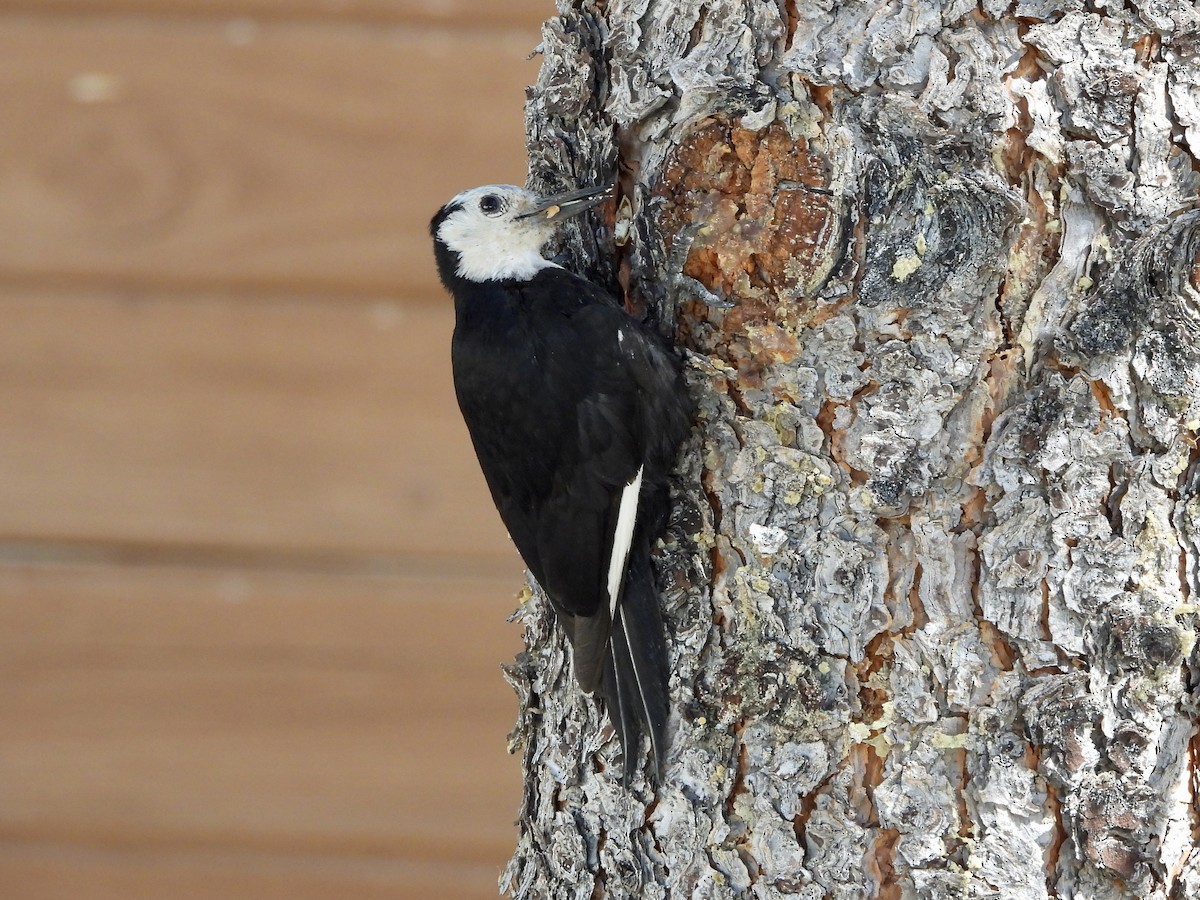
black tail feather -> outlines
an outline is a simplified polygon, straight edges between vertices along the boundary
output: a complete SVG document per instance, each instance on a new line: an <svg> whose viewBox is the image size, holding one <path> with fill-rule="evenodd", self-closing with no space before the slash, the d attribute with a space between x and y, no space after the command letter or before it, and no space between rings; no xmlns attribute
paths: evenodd
<svg viewBox="0 0 1200 900"><path fill-rule="evenodd" d="M648 547L635 548L630 559L623 596L612 625L608 659L605 664L603 683L606 705L622 746L624 771L624 780L628 783L635 767L634 760L640 748L640 736L644 733L650 737L655 782L660 783L665 764L669 707L667 663L663 621L653 577Z"/></svg>

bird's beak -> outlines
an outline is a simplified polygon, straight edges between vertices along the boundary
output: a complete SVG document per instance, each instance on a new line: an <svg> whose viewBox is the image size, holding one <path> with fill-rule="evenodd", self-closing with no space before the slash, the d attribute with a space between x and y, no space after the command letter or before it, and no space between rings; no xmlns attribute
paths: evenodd
<svg viewBox="0 0 1200 900"><path fill-rule="evenodd" d="M521 219L531 217L539 217L547 219L565 219L579 214L601 203L611 195L613 188L612 184L598 187L590 187L541 199L533 209L517 217Z"/></svg>

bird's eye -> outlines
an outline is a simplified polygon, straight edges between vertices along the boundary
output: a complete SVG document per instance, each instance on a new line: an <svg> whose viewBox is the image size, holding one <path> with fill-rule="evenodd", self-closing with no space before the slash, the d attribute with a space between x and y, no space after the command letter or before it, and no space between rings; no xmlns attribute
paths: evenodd
<svg viewBox="0 0 1200 900"><path fill-rule="evenodd" d="M489 194L482 197L479 202L479 208L485 214L491 216L497 215L503 211L504 204L502 200L499 196L493 194Z"/></svg>

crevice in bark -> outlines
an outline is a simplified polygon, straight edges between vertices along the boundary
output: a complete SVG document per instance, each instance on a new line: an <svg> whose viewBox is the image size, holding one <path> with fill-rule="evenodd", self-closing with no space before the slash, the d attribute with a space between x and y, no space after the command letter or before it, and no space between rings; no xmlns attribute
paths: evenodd
<svg viewBox="0 0 1200 900"><path fill-rule="evenodd" d="M1145 64L1161 60L1162 38L1157 32L1148 31L1133 42L1132 47L1139 62Z"/></svg>
<svg viewBox="0 0 1200 900"><path fill-rule="evenodd" d="M708 16L708 11L706 7L702 5L698 10L697 20L692 26L685 49L681 55L685 57L700 45L703 34L704 26Z"/></svg>
<svg viewBox="0 0 1200 900"><path fill-rule="evenodd" d="M592 900L603 900L607 895L608 874L602 862L604 858L603 851L608 841L608 834L607 829L601 826L597 832L595 844L595 864Z"/></svg>
<svg viewBox="0 0 1200 900"><path fill-rule="evenodd" d="M785 38L783 46L785 51L790 50L794 39L799 20L797 5L797 0L786 0L783 6L786 23Z"/></svg>
<svg viewBox="0 0 1200 900"><path fill-rule="evenodd" d="M1108 489L1100 498L1100 502L1102 511L1108 521L1113 534L1120 537L1124 536L1124 521L1121 509L1121 502L1127 492L1129 482L1123 465L1114 464L1107 467Z"/></svg>
<svg viewBox="0 0 1200 900"><path fill-rule="evenodd" d="M1191 804L1190 802L1191 833L1194 846L1200 846L1200 726L1197 726L1193 731L1189 744L1189 775Z"/></svg>
<svg viewBox="0 0 1200 900"><path fill-rule="evenodd" d="M745 719L735 722L731 730L738 745L736 757L734 761L734 771L732 783L724 802L724 817L726 822L732 822L738 818L734 810L738 796L745 792L746 788L745 780L748 768L747 752L741 738L745 725Z"/></svg>
<svg viewBox="0 0 1200 900"><path fill-rule="evenodd" d="M806 847L805 838L805 831L808 823L816 807L819 796L834 775L831 773L828 777L810 791L802 796L799 812L792 820L793 829L798 845L802 848Z"/></svg>
<svg viewBox="0 0 1200 900"><path fill-rule="evenodd" d="M901 900L903 895L897 876L895 865L895 848L901 834L895 829L879 829L869 847L864 862L864 868L867 873L877 883L877 891L873 896L879 900Z"/></svg>
<svg viewBox="0 0 1200 900"><path fill-rule="evenodd" d="M1054 826L1054 832L1045 851L1047 890L1052 898L1058 898L1057 884L1062 850L1068 836L1061 803L1056 786L1042 776L1041 781L1046 794L1047 808L1050 813ZM1038 771L1041 752L1037 746L1029 745L1028 750L1027 765L1034 771Z"/></svg>
<svg viewBox="0 0 1200 900"><path fill-rule="evenodd" d="M1040 583L1041 601L1039 623L1042 640L1053 643L1053 636L1050 624L1050 617L1051 589L1047 579L1043 578Z"/></svg>
<svg viewBox="0 0 1200 900"><path fill-rule="evenodd" d="M974 829L974 822L970 814L968 803L971 776L966 749L958 748L950 751L954 759L954 767L957 771L958 779L956 798L958 809L959 828L957 832L958 844L957 852L962 857L958 863L965 869L970 868L970 849L975 840ZM964 730L968 725L967 719L962 718Z"/></svg>
<svg viewBox="0 0 1200 900"><path fill-rule="evenodd" d="M851 484L857 486L866 485L871 478L868 473L853 466L849 460L844 443L847 438L847 428L834 426L835 418L839 409L853 410L852 415L857 415L856 399L862 395L861 392L852 397L844 404L826 401L817 415L815 421L825 436L826 445L829 449L830 457L847 475ZM862 390L878 388L873 382Z"/></svg>
<svg viewBox="0 0 1200 900"><path fill-rule="evenodd" d="M994 624L982 617L982 612L977 609L980 625L980 634L984 645L989 651L992 657L993 664L1002 672L1013 672L1017 655L1013 648L1004 635Z"/></svg>
<svg viewBox="0 0 1200 900"><path fill-rule="evenodd" d="M878 682L874 677L885 671L891 659L894 635L886 632L877 636L867 645L864 661L856 669L859 686L859 700L861 721L868 726L872 726L883 718L884 706L891 697L885 685Z"/></svg>
<svg viewBox="0 0 1200 900"><path fill-rule="evenodd" d="M702 474L700 484L701 490L711 512L713 521L712 525L714 535L723 534L724 510L721 499L721 494L715 483L717 472L715 467L711 468L707 467ZM714 541L713 545L707 550L711 568L712 578L714 583L725 574L725 563L720 542ZM746 561L741 558L741 565Z"/></svg>

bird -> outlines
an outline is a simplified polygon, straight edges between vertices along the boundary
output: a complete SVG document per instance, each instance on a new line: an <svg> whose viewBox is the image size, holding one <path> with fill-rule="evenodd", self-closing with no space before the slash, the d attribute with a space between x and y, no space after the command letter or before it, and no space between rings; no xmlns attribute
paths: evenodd
<svg viewBox="0 0 1200 900"><path fill-rule="evenodd" d="M451 345L452 376L457 400L492 499L522 559L545 594L570 645L575 679L584 694L600 691L621 747L625 782L628 786L644 733L649 737L652 766L648 776L661 782L668 747L669 685L665 629L654 575L652 548L669 524L671 472L694 419L679 353L652 325L632 316L611 292L543 256L543 250L563 222L596 207L612 194L610 185L545 196L515 185L486 185L461 192L434 214L430 226L439 278L454 302L455 324Z"/></svg>

